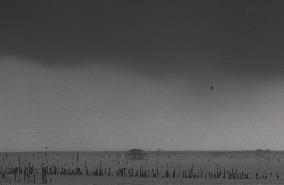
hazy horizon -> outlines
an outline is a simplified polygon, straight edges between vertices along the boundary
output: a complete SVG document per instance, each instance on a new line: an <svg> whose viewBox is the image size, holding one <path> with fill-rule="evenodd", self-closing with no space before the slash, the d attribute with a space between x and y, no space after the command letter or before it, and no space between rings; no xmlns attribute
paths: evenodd
<svg viewBox="0 0 284 185"><path fill-rule="evenodd" d="M235 150L189 150L191 149L185 150L181 150L183 149L177 150L172 150L154 149L136 148L124 148L126 149L121 149L117 150L109 149L85 150L51 150L47 149L37 150L18 150L4 151L0 151L0 153L33 153L56 152L65 152L69 153L78 152L87 152L85 153L92 152L126 152L132 149L137 149L142 150L148 152L194 152L192 153L199 152L226 152L224 153L231 152L237 152L235 153L242 152L256 152L259 150L261 150L263 152L269 151L270 152L284 152L284 150L272 150L265 148L266 149L260 148L245 150L246 149Z"/></svg>

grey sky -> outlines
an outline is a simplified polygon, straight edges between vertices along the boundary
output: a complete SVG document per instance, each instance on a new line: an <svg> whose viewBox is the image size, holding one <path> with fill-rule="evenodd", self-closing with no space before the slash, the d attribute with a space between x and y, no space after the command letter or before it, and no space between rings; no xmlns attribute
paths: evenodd
<svg viewBox="0 0 284 185"><path fill-rule="evenodd" d="M282 150L284 135L283 117L284 113L283 54L283 21L282 1L179 1L179 3L142 1L104 1L93 3L81 3L70 1L49 1L44 3L37 1L6 1L1 5L0 80L0 150L43 150L46 145L52 150L122 150L130 148L159 149L218 150L268 148ZM214 86L214 90L210 90L210 86Z"/></svg>

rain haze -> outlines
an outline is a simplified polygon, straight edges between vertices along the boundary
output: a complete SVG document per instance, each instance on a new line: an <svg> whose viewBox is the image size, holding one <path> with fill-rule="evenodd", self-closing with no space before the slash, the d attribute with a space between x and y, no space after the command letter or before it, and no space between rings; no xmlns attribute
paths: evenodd
<svg viewBox="0 0 284 185"><path fill-rule="evenodd" d="M243 0L217 1L204 0L198 1L106 1L0 1L0 151L30 151L44 150L47 145L50 150L125 150L131 148L141 148L147 150L251 150L259 148L277 150L284 150L284 128L284 68L283 61L284 21L283 1L247 1Z"/></svg>

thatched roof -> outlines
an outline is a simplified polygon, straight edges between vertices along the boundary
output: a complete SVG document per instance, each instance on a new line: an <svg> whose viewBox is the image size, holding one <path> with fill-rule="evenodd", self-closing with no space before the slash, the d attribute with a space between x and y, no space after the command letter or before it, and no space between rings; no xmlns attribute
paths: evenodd
<svg viewBox="0 0 284 185"><path fill-rule="evenodd" d="M130 153L142 153L146 151L139 149L138 149L131 149L127 151Z"/></svg>

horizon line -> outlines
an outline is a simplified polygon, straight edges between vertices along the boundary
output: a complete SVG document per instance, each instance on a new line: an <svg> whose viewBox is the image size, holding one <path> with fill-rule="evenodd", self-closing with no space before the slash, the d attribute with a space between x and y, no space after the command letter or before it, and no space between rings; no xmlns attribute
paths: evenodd
<svg viewBox="0 0 284 185"><path fill-rule="evenodd" d="M260 149L256 149L238 150L165 150L159 149L155 150L151 149L152 150L146 150L139 148L128 148L130 149L122 150L23 150L5 151L0 151L0 153L26 153L49 152L49 153L52 152L125 152L132 149L139 149L143 150L147 152L159 152L157 151L166 152L254 152L260 150L266 152L266 151L273 152L284 152L284 149L282 150Z"/></svg>

